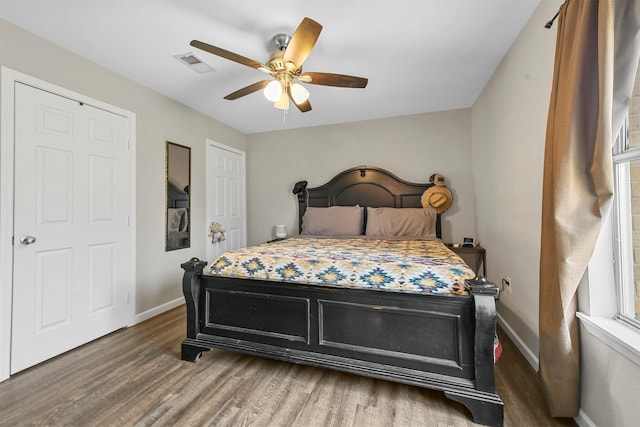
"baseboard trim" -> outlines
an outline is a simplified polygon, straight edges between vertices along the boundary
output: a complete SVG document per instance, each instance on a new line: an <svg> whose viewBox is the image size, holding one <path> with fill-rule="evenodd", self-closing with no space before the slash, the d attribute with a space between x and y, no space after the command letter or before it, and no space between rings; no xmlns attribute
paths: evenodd
<svg viewBox="0 0 640 427"><path fill-rule="evenodd" d="M167 311L179 306L185 303L184 297L181 297L174 300L153 308L145 311L136 315L134 324L137 324L160 314Z"/></svg>
<svg viewBox="0 0 640 427"><path fill-rule="evenodd" d="M515 331L498 312L497 317L498 323L520 351L536 372L538 372L539 368L539 359L524 342L518 335Z"/></svg>
<svg viewBox="0 0 640 427"><path fill-rule="evenodd" d="M587 415L581 408L577 416L573 418L580 427L597 427L597 426Z"/></svg>
<svg viewBox="0 0 640 427"><path fill-rule="evenodd" d="M502 316L498 312L497 317L498 323L509 337L514 343L518 349L536 372L539 372L539 358L534 354ZM598 427L581 408L578 415L573 418L579 427Z"/></svg>

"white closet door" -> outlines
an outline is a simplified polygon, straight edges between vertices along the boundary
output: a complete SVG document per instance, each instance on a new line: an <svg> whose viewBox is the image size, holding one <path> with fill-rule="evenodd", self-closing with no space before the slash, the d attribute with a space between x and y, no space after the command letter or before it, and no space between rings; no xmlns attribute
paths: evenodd
<svg viewBox="0 0 640 427"><path fill-rule="evenodd" d="M88 105L22 84L16 84L15 129L14 273L11 354L11 374L19 371L125 326L127 322L130 234L128 222L129 202L129 182L128 119Z"/></svg>
<svg viewBox="0 0 640 427"><path fill-rule="evenodd" d="M207 147L207 211L208 223L217 222L226 230L225 234L226 240L213 244L209 240L207 254L209 263L218 255L224 252L246 246L245 170L245 158L243 153L238 151L215 144L209 143Z"/></svg>

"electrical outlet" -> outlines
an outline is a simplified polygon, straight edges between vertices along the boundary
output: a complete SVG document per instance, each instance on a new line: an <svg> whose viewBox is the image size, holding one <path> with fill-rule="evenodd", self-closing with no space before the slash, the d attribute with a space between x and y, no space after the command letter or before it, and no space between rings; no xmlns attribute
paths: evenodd
<svg viewBox="0 0 640 427"><path fill-rule="evenodd" d="M502 286L504 292L506 290L510 295L511 293L511 278L507 277L506 277L502 279Z"/></svg>

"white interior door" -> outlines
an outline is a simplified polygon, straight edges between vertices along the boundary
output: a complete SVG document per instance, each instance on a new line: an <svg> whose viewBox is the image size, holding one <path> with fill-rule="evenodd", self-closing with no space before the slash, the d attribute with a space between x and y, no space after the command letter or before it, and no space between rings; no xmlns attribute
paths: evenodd
<svg viewBox="0 0 640 427"><path fill-rule="evenodd" d="M246 246L246 216L245 187L245 156L243 152L209 141L207 145L207 210L208 226L212 222L219 222L226 231L225 234L226 240L213 244L209 239L207 254L209 263L218 255L224 252Z"/></svg>
<svg viewBox="0 0 640 427"><path fill-rule="evenodd" d="M11 374L125 326L128 318L128 289L131 236L129 223L129 153L128 149L129 121L125 117L17 82L15 90L14 267L11 353Z"/></svg>

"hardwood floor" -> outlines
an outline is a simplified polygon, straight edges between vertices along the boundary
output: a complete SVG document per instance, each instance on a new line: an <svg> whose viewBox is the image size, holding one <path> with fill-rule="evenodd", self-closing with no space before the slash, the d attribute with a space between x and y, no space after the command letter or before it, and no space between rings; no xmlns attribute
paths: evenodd
<svg viewBox="0 0 640 427"><path fill-rule="evenodd" d="M16 375L0 384L0 426L36 425L63 426L125 425L148 426L254 425L259 426L474 426L470 414L463 405L447 399L439 392L317 368L259 358L217 350L206 352L196 364L180 361L180 344L185 332L185 309L179 307L131 328L118 331ZM545 410L534 372L512 343L502 333L503 355L497 364L496 379L499 394L505 403L505 426L576 426L572 419L551 419Z"/></svg>

